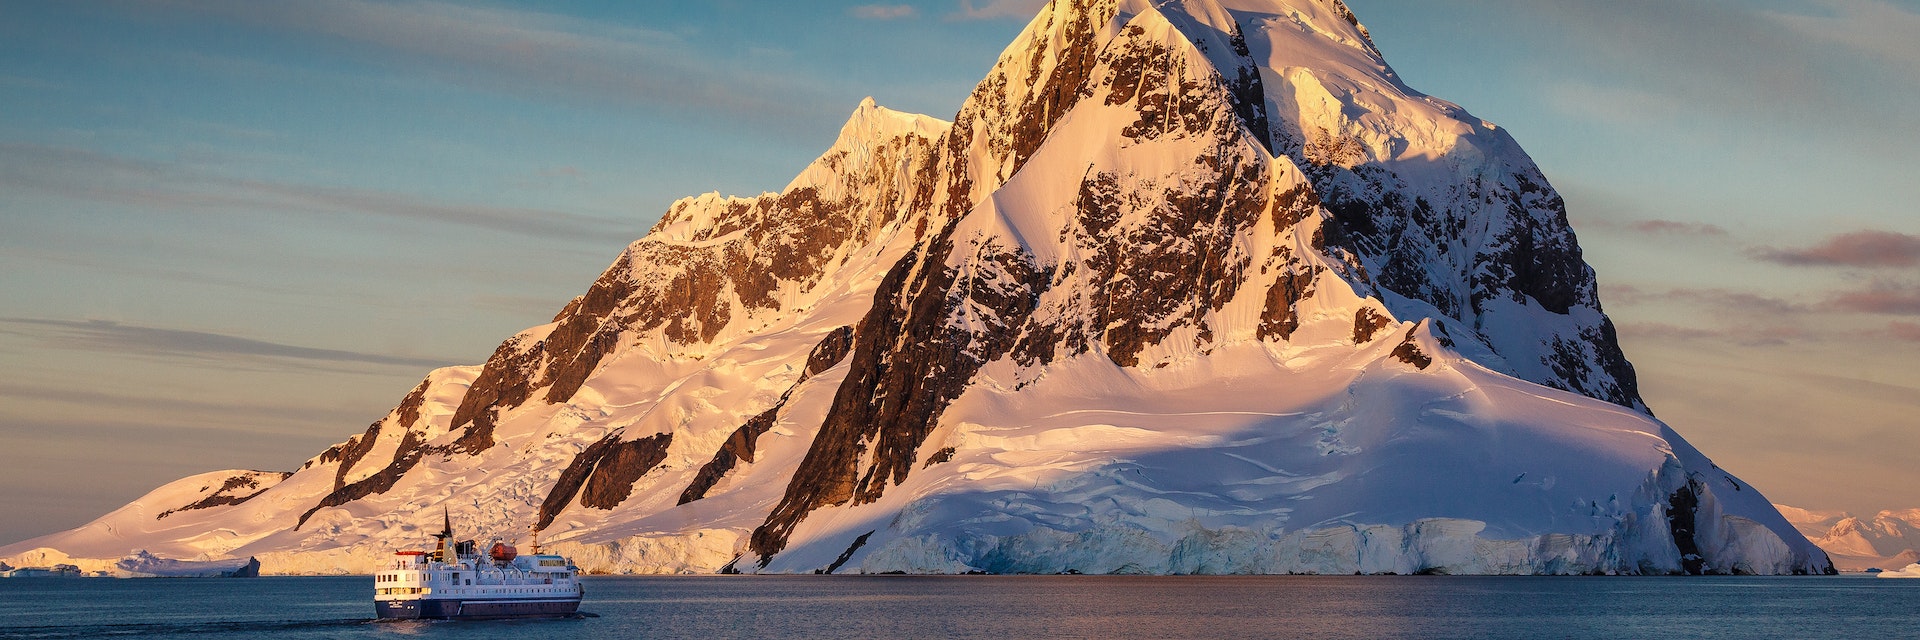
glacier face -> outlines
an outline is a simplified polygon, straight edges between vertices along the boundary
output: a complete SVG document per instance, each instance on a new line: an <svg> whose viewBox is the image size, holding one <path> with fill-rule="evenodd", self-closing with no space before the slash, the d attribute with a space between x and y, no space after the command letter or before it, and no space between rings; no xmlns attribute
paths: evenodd
<svg viewBox="0 0 1920 640"><path fill-rule="evenodd" d="M178 481L77 530L0 549L0 557L117 558L136 548L175 558L259 557L268 572L364 571L395 547L420 544L443 507L477 538L519 538L531 526L588 570L623 572L1586 573L1826 572L1831 564L1755 490L1723 472L1645 410L1557 195L1505 132L1401 83L1339 0L1056 0L1028 25L949 123L861 104L833 146L778 194L683 199L551 322L508 338L484 365L435 370L385 418L289 475L231 471Z"/></svg>

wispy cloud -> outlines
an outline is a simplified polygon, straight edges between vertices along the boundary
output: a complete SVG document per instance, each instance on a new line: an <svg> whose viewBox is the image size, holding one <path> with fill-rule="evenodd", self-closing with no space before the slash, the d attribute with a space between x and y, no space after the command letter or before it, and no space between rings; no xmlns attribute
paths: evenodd
<svg viewBox="0 0 1920 640"><path fill-rule="evenodd" d="M1895 280L1879 280L1859 289L1810 296L1809 302L1798 302L1745 291L1711 288L1682 288L1650 290L1628 285L1605 285L1602 292L1604 300L1625 305L1645 305L1670 303L1736 318L1783 318L1815 316L1820 314L1843 313L1920 316L1920 286Z"/></svg>
<svg viewBox="0 0 1920 640"><path fill-rule="evenodd" d="M1890 282L1878 282L1865 289L1837 294L1832 299L1832 303L1838 308L1859 313L1920 316L1920 287Z"/></svg>
<svg viewBox="0 0 1920 640"><path fill-rule="evenodd" d="M145 160L73 148L0 142L0 189L47 193L70 199L147 207L292 213L310 215L362 214L443 224L461 225L520 235L564 239L596 239L634 234L637 230L622 222L566 212L439 201L410 194L332 186L283 183L213 174L188 165Z"/></svg>
<svg viewBox="0 0 1920 640"><path fill-rule="evenodd" d="M1726 341L1745 346L1776 346L1818 338L1813 333L1801 327L1778 325L1729 325L1715 324L1692 326L1658 322L1631 322L1621 324L1619 330L1622 335L1633 338L1680 341L1709 340Z"/></svg>
<svg viewBox="0 0 1920 640"><path fill-rule="evenodd" d="M90 389L0 383L0 398L10 398L20 401L43 401L101 409L126 409L162 413L175 418L185 417L201 419L216 418L251 424L271 423L328 424L349 425L370 419L368 412L334 408L268 405L198 401L171 397L143 396L113 393ZM181 425L194 425L198 420L176 420Z"/></svg>
<svg viewBox="0 0 1920 640"><path fill-rule="evenodd" d="M1886 2L1875 0L1823 0L1830 11L1829 15L1816 16L1770 13L1769 17L1799 32L1817 39L1843 45L1906 67L1920 57L1920 13Z"/></svg>
<svg viewBox="0 0 1920 640"><path fill-rule="evenodd" d="M1547 87L1545 95L1549 106L1563 114L1622 127L1640 127L1652 120L1670 120L1685 112L1688 106L1677 98L1657 93L1625 87L1605 86L1582 82L1562 82Z"/></svg>
<svg viewBox="0 0 1920 640"><path fill-rule="evenodd" d="M1808 305L1750 292L1719 288L1676 288L1660 290L1650 290L1628 285L1606 285L1602 293L1606 300L1630 305L1669 302L1743 314L1764 314L1770 316L1784 316L1804 314L1816 310Z"/></svg>
<svg viewBox="0 0 1920 640"><path fill-rule="evenodd" d="M850 15L856 18L867 20L894 20L910 18L918 15L915 6L902 4L898 5L874 4L851 7L848 11Z"/></svg>
<svg viewBox="0 0 1920 640"><path fill-rule="evenodd" d="M748 72L670 32L614 24L542 12L426 1L382 2L347 0L328 2L255 2L248 0L138 0L140 4L171 14L222 21L322 41L386 63L417 69L471 88L544 98L572 98L597 103L648 104L776 119L813 113L827 105L814 83L785 74Z"/></svg>
<svg viewBox="0 0 1920 640"><path fill-rule="evenodd" d="M1029 19L1037 15L1040 9L1048 4L1048 0L984 0L984 4L976 5L975 0L960 0L958 10L948 15L949 19L972 20L1001 19Z"/></svg>
<svg viewBox="0 0 1920 640"><path fill-rule="evenodd" d="M1914 72L1915 29L1907 12L1875 0L1836 1L1830 17L1806 18L1770 12L1759 3L1622 0L1607 2L1496 0L1504 14L1539 27L1514 34L1538 39L1542 45L1579 53L1573 58L1584 70L1555 69L1556 76L1584 79L1551 89L1547 103L1567 114L1620 127L1644 127L1651 118L1721 122L1751 120L1761 125L1794 127L1817 131L1837 145L1905 158L1911 137L1889 133L1913 128L1920 120L1901 97L1920 87L1920 73ZM1870 60L1857 52L1857 48L1877 52Z"/></svg>
<svg viewBox="0 0 1920 640"><path fill-rule="evenodd" d="M1920 342L1920 323L1902 322L1893 322L1888 325L1887 330L1888 335L1897 339L1913 342Z"/></svg>
<svg viewBox="0 0 1920 640"><path fill-rule="evenodd" d="M1759 248L1753 251L1755 258L1784 265L1871 268L1902 268L1920 265L1920 236L1887 231L1863 231L1834 236L1817 245L1797 249Z"/></svg>
<svg viewBox="0 0 1920 640"><path fill-rule="evenodd" d="M1685 222L1665 220L1641 220L1628 223L1625 227L1643 234L1653 236L1699 236L1726 237L1730 235L1727 229L1714 224Z"/></svg>
<svg viewBox="0 0 1920 640"><path fill-rule="evenodd" d="M1626 323L1620 323L1619 331L1624 335L1635 337L1678 340L1687 340L1717 338L1725 335L1723 330L1658 322L1644 322Z"/></svg>
<svg viewBox="0 0 1920 640"><path fill-rule="evenodd" d="M58 347L81 350L204 358L236 357L264 357L335 363L351 363L424 368L435 368L451 364L448 360L411 357L297 346L209 332L128 325L110 321L93 321L0 317L0 324L11 326L18 332Z"/></svg>
<svg viewBox="0 0 1920 640"><path fill-rule="evenodd" d="M1652 206L1634 199L1632 195L1615 189L1594 187L1572 181L1559 186L1558 190L1569 202L1569 213L1576 229L1581 232L1594 231L1659 239L1730 240L1734 236L1729 229L1716 224L1662 217L1664 213L1655 209L1667 205L1663 203Z"/></svg>

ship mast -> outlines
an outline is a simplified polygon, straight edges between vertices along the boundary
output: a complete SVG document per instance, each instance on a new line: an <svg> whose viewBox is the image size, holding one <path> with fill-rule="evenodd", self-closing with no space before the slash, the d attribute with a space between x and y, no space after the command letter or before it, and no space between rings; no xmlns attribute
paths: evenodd
<svg viewBox="0 0 1920 640"><path fill-rule="evenodd" d="M432 536L438 540L435 555L436 559L441 562L450 562L447 558L448 548L448 543L452 536L451 527L450 514L443 506L443 516L444 520L443 531Z"/></svg>

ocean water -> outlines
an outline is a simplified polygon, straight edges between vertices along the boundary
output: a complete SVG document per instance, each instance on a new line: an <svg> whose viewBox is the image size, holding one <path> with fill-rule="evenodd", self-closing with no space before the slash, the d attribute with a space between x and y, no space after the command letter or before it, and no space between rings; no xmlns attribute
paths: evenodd
<svg viewBox="0 0 1920 640"><path fill-rule="evenodd" d="M514 638L993 638L1677 638L1920 638L1920 580L1884 580L1859 577L1707 578L1394 577L814 576L768 577L705 576L701 577L589 577L582 618L495 622L373 622L370 577L272 577L253 579L0 579L0 638Z"/></svg>

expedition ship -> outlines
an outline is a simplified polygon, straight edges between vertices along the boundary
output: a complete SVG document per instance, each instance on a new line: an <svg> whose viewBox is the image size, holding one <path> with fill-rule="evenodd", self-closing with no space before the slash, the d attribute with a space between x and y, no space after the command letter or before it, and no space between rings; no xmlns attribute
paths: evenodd
<svg viewBox="0 0 1920 640"><path fill-rule="evenodd" d="M483 556L473 540L449 543L453 537L449 516L434 551L399 551L392 562L375 575L375 608L380 619L488 619L565 616L575 614L585 592L576 568L565 556L540 554L537 538L530 555L521 556L513 546L496 541Z"/></svg>

